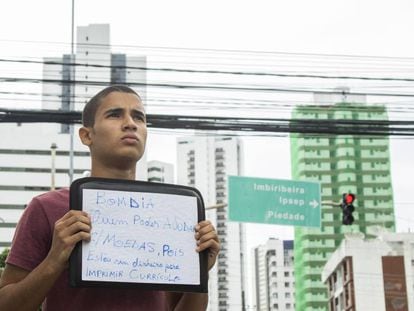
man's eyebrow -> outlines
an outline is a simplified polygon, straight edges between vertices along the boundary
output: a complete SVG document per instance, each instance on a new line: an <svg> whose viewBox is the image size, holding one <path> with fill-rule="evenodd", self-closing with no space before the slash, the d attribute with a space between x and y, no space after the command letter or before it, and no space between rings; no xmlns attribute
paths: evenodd
<svg viewBox="0 0 414 311"><path fill-rule="evenodd" d="M122 113L126 110L123 108L117 107L119 108L111 108L104 112L104 115L108 115L112 113ZM146 118L146 116L145 112L138 109L133 109L132 112L133 114L142 116L142 117Z"/></svg>
<svg viewBox="0 0 414 311"><path fill-rule="evenodd" d="M120 113L124 111L124 109L122 108L113 108L106 110L104 113L105 115L113 113Z"/></svg>
<svg viewBox="0 0 414 311"><path fill-rule="evenodd" d="M137 109L133 109L133 110L132 112L137 115L139 115L145 117L146 117L146 116L145 112Z"/></svg>

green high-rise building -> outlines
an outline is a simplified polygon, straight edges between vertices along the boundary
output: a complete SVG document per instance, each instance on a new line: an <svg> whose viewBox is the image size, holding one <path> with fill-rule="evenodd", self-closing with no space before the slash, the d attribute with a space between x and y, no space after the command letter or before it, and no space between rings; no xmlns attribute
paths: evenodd
<svg viewBox="0 0 414 311"><path fill-rule="evenodd" d="M357 197L355 204L356 209L354 213L355 221L351 226L342 226L342 209L337 205L322 204L322 224L320 229L310 228L295 228L294 260L295 282L296 290L295 295L296 311L313 311L328 310L327 287L321 281L321 272L327 260L343 239L345 232L362 232L368 237L372 236L372 229L379 226L384 227L391 231L395 231L395 226L388 137L380 136L373 137L365 136L339 135L291 134L292 175L295 180L317 181L321 183L321 197L323 202L340 202L343 193L355 193ZM293 118L299 119L360 120L387 120L387 113L384 106L359 104L342 102L328 106L298 106L293 113Z"/></svg>

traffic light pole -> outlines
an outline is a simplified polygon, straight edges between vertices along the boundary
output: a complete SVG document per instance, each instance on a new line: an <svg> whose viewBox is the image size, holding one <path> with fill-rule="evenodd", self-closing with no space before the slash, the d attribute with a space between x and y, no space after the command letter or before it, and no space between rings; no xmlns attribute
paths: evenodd
<svg viewBox="0 0 414 311"><path fill-rule="evenodd" d="M206 207L205 210L217 209L227 207L228 204L226 203L220 203L218 204Z"/></svg>

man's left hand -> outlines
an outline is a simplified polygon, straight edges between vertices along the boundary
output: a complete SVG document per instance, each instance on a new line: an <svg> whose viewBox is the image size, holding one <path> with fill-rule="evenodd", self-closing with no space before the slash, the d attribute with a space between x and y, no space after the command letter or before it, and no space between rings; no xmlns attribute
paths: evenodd
<svg viewBox="0 0 414 311"><path fill-rule="evenodd" d="M218 254L220 249L220 245L217 234L213 225L207 220L199 222L195 229L195 237L197 242L197 246L196 251L199 252L208 249L208 271L214 266Z"/></svg>

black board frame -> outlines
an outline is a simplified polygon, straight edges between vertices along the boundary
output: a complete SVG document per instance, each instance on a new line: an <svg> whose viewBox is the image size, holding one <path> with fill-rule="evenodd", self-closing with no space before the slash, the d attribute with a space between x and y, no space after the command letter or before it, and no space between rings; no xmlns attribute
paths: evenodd
<svg viewBox="0 0 414 311"><path fill-rule="evenodd" d="M97 189L134 192L145 192L196 197L197 205L198 222L205 220L205 209L203 199L200 192L195 188L186 186L170 184L150 182L127 180L102 178L94 177L85 177L73 181L70 187L70 209L75 210L82 210L83 189ZM208 268L207 270L208 257L207 250L199 253L200 281L199 285L190 284L152 283L95 281L82 280L82 242L78 242L73 251L69 259L69 278L70 286L75 287L99 287L132 288L147 290L161 290L179 292L191 292L208 293Z"/></svg>

